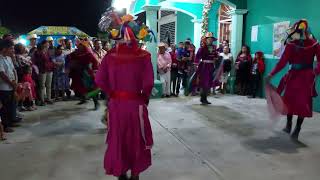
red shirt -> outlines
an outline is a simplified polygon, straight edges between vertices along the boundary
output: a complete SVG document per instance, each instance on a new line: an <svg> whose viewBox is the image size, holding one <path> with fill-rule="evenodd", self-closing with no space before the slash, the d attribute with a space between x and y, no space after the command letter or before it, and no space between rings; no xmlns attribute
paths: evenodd
<svg viewBox="0 0 320 180"><path fill-rule="evenodd" d="M39 73L53 72L54 68L54 65L48 53L44 53L39 51L36 51L33 56L32 59L33 64L34 64L38 67L39 71Z"/></svg>
<svg viewBox="0 0 320 180"><path fill-rule="evenodd" d="M177 68L178 64L177 56L176 51L172 52L174 51L170 52L171 57L172 61L172 67L173 69Z"/></svg>

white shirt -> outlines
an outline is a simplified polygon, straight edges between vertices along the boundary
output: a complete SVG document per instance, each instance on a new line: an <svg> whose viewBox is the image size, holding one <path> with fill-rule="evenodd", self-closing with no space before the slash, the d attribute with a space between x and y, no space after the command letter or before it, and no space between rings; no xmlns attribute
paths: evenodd
<svg viewBox="0 0 320 180"><path fill-rule="evenodd" d="M0 72L3 72L11 81L16 80L15 73L15 69L12 61L11 58L6 56L0 55ZM7 91L11 91L14 89L11 86L0 77L0 90Z"/></svg>
<svg viewBox="0 0 320 180"><path fill-rule="evenodd" d="M231 59L232 58L232 54L230 53L226 54L222 52L222 53L219 54L219 56L220 56L224 59L222 60Z"/></svg>

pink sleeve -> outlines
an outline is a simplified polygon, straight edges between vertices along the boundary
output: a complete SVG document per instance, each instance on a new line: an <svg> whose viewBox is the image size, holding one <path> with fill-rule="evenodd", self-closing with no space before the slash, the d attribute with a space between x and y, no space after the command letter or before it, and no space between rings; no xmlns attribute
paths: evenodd
<svg viewBox="0 0 320 180"><path fill-rule="evenodd" d="M108 84L109 86L108 70L109 66L108 68L108 56L104 56L106 57L103 59L101 64L96 74L95 79L96 85L100 88L105 92L108 94L109 88Z"/></svg>
<svg viewBox="0 0 320 180"><path fill-rule="evenodd" d="M284 52L282 56L277 64L270 74L272 76L273 76L283 69L285 67L289 60L291 53L290 46L287 45L285 48Z"/></svg>
<svg viewBox="0 0 320 180"><path fill-rule="evenodd" d="M154 85L154 75L153 68L151 60L151 56L149 55L145 61L145 67L143 73L144 71L143 78L143 87L142 92L146 103L148 102Z"/></svg>
<svg viewBox="0 0 320 180"><path fill-rule="evenodd" d="M317 63L315 70L316 75L319 75L320 73L320 46L319 43L316 47L316 51Z"/></svg>

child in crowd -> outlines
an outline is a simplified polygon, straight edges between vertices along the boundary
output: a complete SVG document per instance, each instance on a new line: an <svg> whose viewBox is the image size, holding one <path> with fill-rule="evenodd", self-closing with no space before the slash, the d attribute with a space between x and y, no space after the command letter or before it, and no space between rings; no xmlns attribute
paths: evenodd
<svg viewBox="0 0 320 180"><path fill-rule="evenodd" d="M176 90L176 94L179 95L180 87L180 85L183 79L185 74L184 70L186 67L186 62L182 60L184 56L185 51L185 47L183 42L180 42L176 51L177 51L177 55L176 58L178 62L178 80Z"/></svg>
<svg viewBox="0 0 320 180"><path fill-rule="evenodd" d="M32 78L32 67L30 66L26 66L24 70L25 73L24 74L22 80L23 85L24 83L25 88L25 92L26 96L25 97L24 104L28 111L31 111L36 110L35 103L34 101L36 97L35 84L35 83Z"/></svg>
<svg viewBox="0 0 320 180"><path fill-rule="evenodd" d="M261 84L261 79L265 70L265 65L264 61L263 54L262 52L256 52L255 55L254 59L252 63L251 70L251 88L251 92L249 97L251 98L255 98L258 90Z"/></svg>
<svg viewBox="0 0 320 180"><path fill-rule="evenodd" d="M226 47L223 47L223 52L219 54L220 58L221 56L223 60L222 63L223 61L222 67L223 65L223 73L220 80L221 84L221 90L222 94L225 94L226 92L226 85L228 81L232 67L233 63L233 57L231 53L230 52L230 48L228 46L224 46Z"/></svg>
<svg viewBox="0 0 320 180"><path fill-rule="evenodd" d="M55 56L53 60L54 64L55 64L54 77L53 81L55 93L56 100L58 100L61 96L64 100L65 96L65 91L70 88L68 88L69 84L69 81L66 74L65 68L66 60L65 62L66 57L64 53L63 52L64 49L63 46L59 45L56 49Z"/></svg>
<svg viewBox="0 0 320 180"><path fill-rule="evenodd" d="M25 66L23 72L24 70L23 76L20 82L17 87L16 92L16 99L19 105L19 110L22 111L26 111L24 110L31 111L37 110L36 109L34 105L35 93L35 84L31 76L32 76L32 68L29 66Z"/></svg>

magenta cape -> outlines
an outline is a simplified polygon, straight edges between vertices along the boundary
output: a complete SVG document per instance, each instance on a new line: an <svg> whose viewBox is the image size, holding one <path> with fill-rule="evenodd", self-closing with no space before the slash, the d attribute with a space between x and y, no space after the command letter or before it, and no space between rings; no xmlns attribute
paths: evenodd
<svg viewBox="0 0 320 180"><path fill-rule="evenodd" d="M139 49L135 50L124 45L111 50L105 57L96 75L96 83L110 98L108 103L109 115L108 125L109 129L106 142L108 146L105 154L104 165L107 174L116 176L120 176L130 170L136 176L151 166L151 148L153 144L152 132L148 114L147 103L153 87L154 83L153 71L150 54L146 51Z"/></svg>

